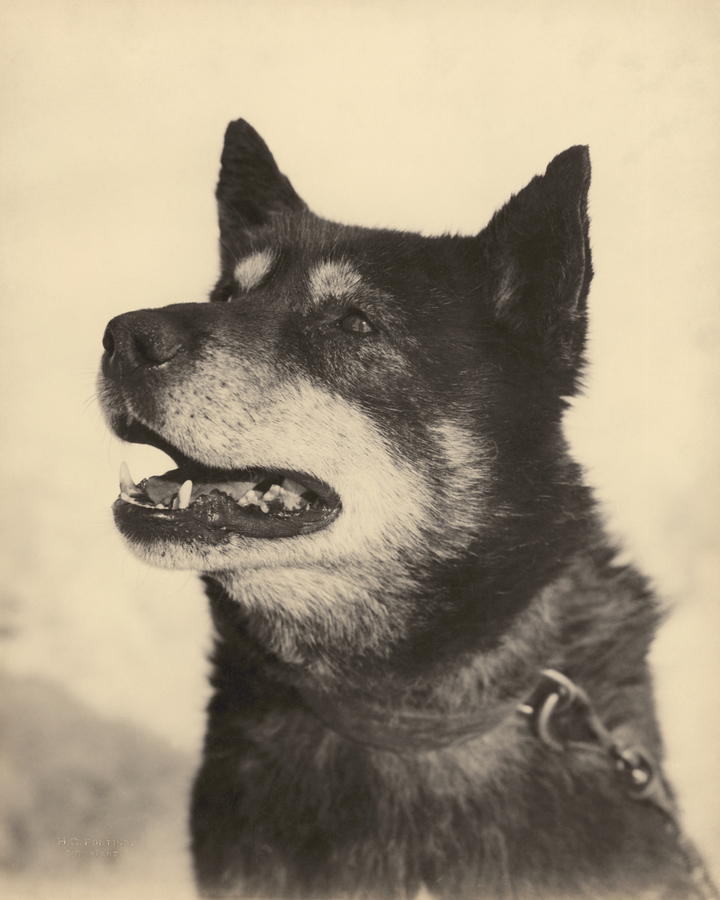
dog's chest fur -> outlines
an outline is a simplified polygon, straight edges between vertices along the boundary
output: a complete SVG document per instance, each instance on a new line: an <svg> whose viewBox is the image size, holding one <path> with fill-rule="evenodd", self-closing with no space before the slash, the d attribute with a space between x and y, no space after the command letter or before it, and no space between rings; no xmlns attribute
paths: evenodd
<svg viewBox="0 0 720 900"><path fill-rule="evenodd" d="M415 676L410 687L386 677L384 719L395 724L377 733L372 726L378 710L355 696L342 698L308 678L270 658L240 624L233 603L214 585L208 586L220 639L216 653L216 695L211 707L206 762L195 789L194 816L204 825L194 835L199 871L220 892L242 882L247 895L382 896L503 897L694 897L687 863L664 814L652 804L631 799L616 776L613 760L589 743L561 754L539 742L515 707L542 659L571 672L582 661L593 673L586 680L606 721L630 744L640 742L654 754L660 753L649 686L637 673L644 672L644 648L656 614L640 579L625 570L598 571L597 558L577 561L511 632L503 652L439 669L423 682ZM459 741L447 741L447 719L475 707L479 737L470 731ZM406 707L420 698L423 710L437 709L436 728L416 729ZM504 696L480 699L482 685L502 683ZM619 602L635 609L622 623L611 614ZM607 670L630 683L618 694L608 679ZM498 720L486 711L493 704L504 711Z"/></svg>

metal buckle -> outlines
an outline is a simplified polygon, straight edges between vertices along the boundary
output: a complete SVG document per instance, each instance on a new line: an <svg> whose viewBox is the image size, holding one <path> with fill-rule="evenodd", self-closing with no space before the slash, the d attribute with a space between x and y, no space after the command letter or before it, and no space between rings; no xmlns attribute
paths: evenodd
<svg viewBox="0 0 720 900"><path fill-rule="evenodd" d="M565 745L553 735L551 728L553 717L560 713L568 712L575 706L579 712L586 713L591 708L587 694L566 676L555 670L548 669L541 672L542 679L528 699L518 706L518 712L529 717L532 728L542 742L559 752L565 750Z"/></svg>
<svg viewBox="0 0 720 900"><path fill-rule="evenodd" d="M518 706L518 712L528 717L532 727L538 738L547 746L558 752L564 752L569 746L593 747L589 742L562 742L554 731L553 720L560 713L567 713L573 710L581 719L599 746L611 757L628 793L635 799L651 801L669 814L673 815L672 802L654 763L648 753L639 747L621 747L596 714L586 692L565 675L555 670L548 669L541 672L542 679L528 699Z"/></svg>

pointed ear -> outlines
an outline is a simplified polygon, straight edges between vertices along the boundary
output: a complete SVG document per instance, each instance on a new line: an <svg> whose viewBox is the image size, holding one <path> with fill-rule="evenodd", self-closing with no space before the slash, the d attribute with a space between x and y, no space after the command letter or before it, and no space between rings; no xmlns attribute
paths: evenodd
<svg viewBox="0 0 720 900"><path fill-rule="evenodd" d="M226 129L219 179L216 191L221 239L221 255L224 261L234 262L251 250L252 230L268 223L276 215L306 210L307 206L296 193L287 177L282 174L266 144L254 129L241 118L230 123Z"/></svg>
<svg viewBox="0 0 720 900"><path fill-rule="evenodd" d="M590 181L590 160L587 146L575 146L556 156L549 165L544 175L536 177L498 212L481 235L487 240L488 263L492 276L493 301L496 320L522 343L522 352L538 355L544 367L569 376L564 387L567 393L573 393L575 377L582 364L587 322L586 303L592 272L588 230L587 198Z"/></svg>

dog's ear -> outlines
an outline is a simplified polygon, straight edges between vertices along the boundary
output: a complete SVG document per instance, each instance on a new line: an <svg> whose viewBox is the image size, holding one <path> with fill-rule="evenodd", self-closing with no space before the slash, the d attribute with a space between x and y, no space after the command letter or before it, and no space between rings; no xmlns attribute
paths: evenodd
<svg viewBox="0 0 720 900"><path fill-rule="evenodd" d="M508 332L514 343L521 342L523 352L540 358L544 366L568 377L561 379L563 392L572 393L577 372L582 364L587 323L586 304L592 273L588 229L587 197L590 183L590 160L587 146L574 146L555 157L543 176L537 176L496 214L480 237L486 241L496 321Z"/></svg>
<svg viewBox="0 0 720 900"><path fill-rule="evenodd" d="M239 119L228 125L225 135L219 179L216 191L221 239L221 253L224 263L226 255L233 262L252 249L251 238L253 230L268 223L274 215L306 210L307 206L296 193L287 177L282 174L266 144L256 131L245 120Z"/></svg>

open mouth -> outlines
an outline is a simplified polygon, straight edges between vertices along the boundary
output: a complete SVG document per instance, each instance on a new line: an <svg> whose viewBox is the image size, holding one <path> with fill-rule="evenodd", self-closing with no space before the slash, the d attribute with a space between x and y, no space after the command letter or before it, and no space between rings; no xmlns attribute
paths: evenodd
<svg viewBox="0 0 720 900"><path fill-rule="evenodd" d="M337 517L341 507L340 498L327 484L307 474L288 470L241 469L233 470L211 468L186 458L148 430L139 442L153 444L170 453L178 467L161 475L149 477L135 484L125 463L120 468L120 495L112 508L120 530L135 537L176 539L205 537L220 538L225 532L258 538L278 538L310 533L325 527Z"/></svg>

